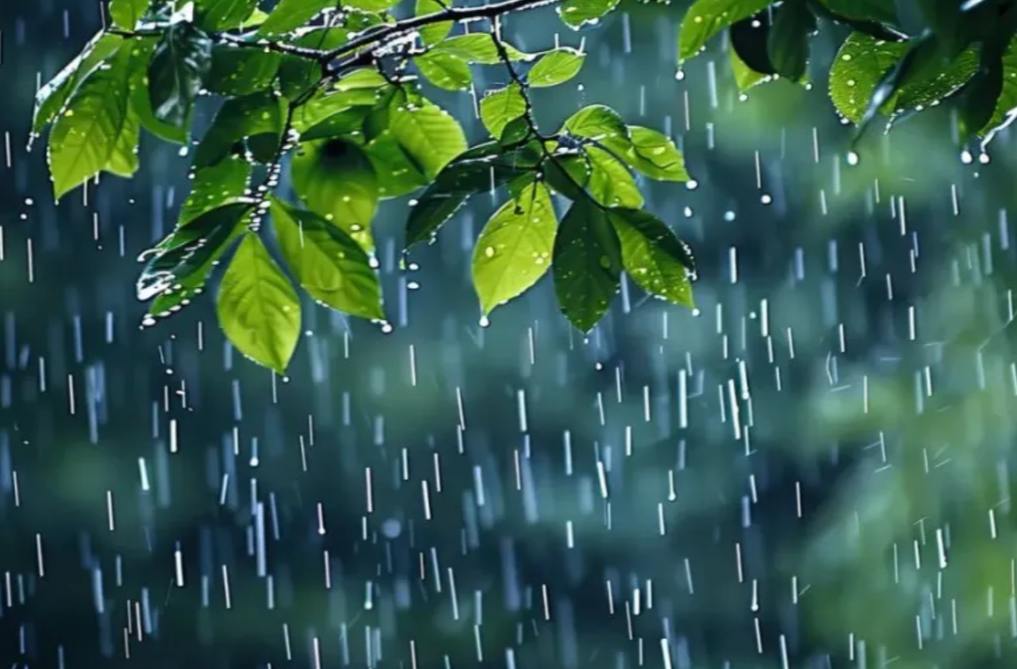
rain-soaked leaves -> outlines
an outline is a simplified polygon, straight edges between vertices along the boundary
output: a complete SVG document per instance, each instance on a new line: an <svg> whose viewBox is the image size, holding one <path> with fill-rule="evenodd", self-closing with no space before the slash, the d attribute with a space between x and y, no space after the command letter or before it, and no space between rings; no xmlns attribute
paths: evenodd
<svg viewBox="0 0 1017 669"><path fill-rule="evenodd" d="M513 83L503 88L489 91L484 96L479 102L481 120L493 138L500 139L505 128L508 123L523 116L526 111L526 100L518 84Z"/></svg>
<svg viewBox="0 0 1017 669"><path fill-rule="evenodd" d="M447 90L456 91L467 89L472 81L471 73L469 65L466 61L451 53L433 50L416 57L414 61L422 76L437 87Z"/></svg>
<svg viewBox="0 0 1017 669"><path fill-rule="evenodd" d="M273 92L267 91L228 100L217 113L211 126L196 149L194 162L197 167L212 166L225 158L239 146L243 146L257 162L271 163L279 153L285 122L287 101Z"/></svg>
<svg viewBox="0 0 1017 669"><path fill-rule="evenodd" d="M242 26L245 22L254 12L257 7L259 0L193 0L195 4L195 17L199 27L211 31L218 31L234 29Z"/></svg>
<svg viewBox="0 0 1017 669"><path fill-rule="evenodd" d="M258 31L259 35L268 36L283 34L302 27L317 15L327 9L333 9L337 6L335 0L280 0L260 27Z"/></svg>
<svg viewBox="0 0 1017 669"><path fill-rule="evenodd" d="M606 15L617 7L619 0L565 0L558 9L559 14L566 25L573 29L578 29L586 25L592 25L597 23Z"/></svg>
<svg viewBox="0 0 1017 669"><path fill-rule="evenodd" d="M149 8L150 0L110 0L109 5L109 16L117 27L126 30L133 30Z"/></svg>
<svg viewBox="0 0 1017 669"><path fill-rule="evenodd" d="M694 270L694 263L688 247L676 237L663 221L647 212L631 209L615 209L607 213L620 241L623 265L627 274L649 293L677 304L690 307L694 306L691 285L688 277L689 271Z"/></svg>
<svg viewBox="0 0 1017 669"><path fill-rule="evenodd" d="M767 37L768 41L767 48L769 59L778 75L796 82L805 77L808 63L812 36L817 27L816 18L806 0L785 0L777 10Z"/></svg>
<svg viewBox="0 0 1017 669"><path fill-rule="evenodd" d="M929 66L929 59L936 57L934 53L918 56L923 62L912 62L901 65L908 53L916 54L915 45L909 42L885 42L860 33L852 33L842 45L831 68L830 95L839 113L856 124L861 123L874 103L883 114L890 114L931 104L944 98L964 84L978 68L978 56L970 49L961 54L945 69L940 70ZM923 70L902 80L914 68ZM899 75L892 79L887 78L896 71Z"/></svg>
<svg viewBox="0 0 1017 669"><path fill-rule="evenodd" d="M216 300L216 311L219 323L230 342L244 355L280 374L284 373L299 340L301 329L301 305L295 289L272 258L258 235L249 231L242 238L222 278Z"/></svg>
<svg viewBox="0 0 1017 669"><path fill-rule="evenodd" d="M502 63L502 58L496 42L490 33L482 32L448 37L434 47L437 51L455 56L471 64L492 65ZM526 54L510 44L503 42L506 53L510 61L525 61L533 58L532 54Z"/></svg>
<svg viewBox="0 0 1017 669"><path fill-rule="evenodd" d="M697 55L713 37L736 22L746 19L758 13L771 4L773 0L696 0L691 6L682 21L678 38L679 64Z"/></svg>
<svg viewBox="0 0 1017 669"><path fill-rule="evenodd" d="M379 200L378 178L371 161L362 149L354 143L340 139L303 143L293 160L292 173L294 188L301 200L313 211L343 230L367 250L373 250L374 242L370 226Z"/></svg>
<svg viewBox="0 0 1017 669"><path fill-rule="evenodd" d="M425 44L432 44L443 41L452 30L454 23L451 21L442 21L423 26L420 30L420 35L421 41ZM437 0L416 0L415 7L415 16L426 16L436 14L442 12L445 8L454 6L454 2L440 2Z"/></svg>
<svg viewBox="0 0 1017 669"><path fill-rule="evenodd" d="M409 156L421 166L427 176L434 177L454 158L466 150L467 144L464 132L458 122L446 111L430 101L397 101L391 111L391 130L393 135Z"/></svg>
<svg viewBox="0 0 1017 669"><path fill-rule="evenodd" d="M107 67L94 70L85 79L78 90L72 95L65 110L56 119L49 142L48 158L55 197L59 198L94 176L105 167L119 144L126 128L128 136L136 129L136 123L128 121L130 92L129 85L132 72L129 66L131 54L125 50L116 55Z"/></svg>
<svg viewBox="0 0 1017 669"><path fill-rule="evenodd" d="M208 35L191 23L181 22L167 28L156 48L148 67L148 90L155 118L174 127L182 128L190 123L196 96L200 90L211 68L212 58L212 42Z"/></svg>
<svg viewBox="0 0 1017 669"><path fill-rule="evenodd" d="M241 96L261 92L270 86L277 73L282 58L280 54L259 49L229 45L214 45L212 51L210 71L205 80L205 86L211 92L227 96Z"/></svg>
<svg viewBox="0 0 1017 669"><path fill-rule="evenodd" d="M536 283L550 267L557 220L547 187L536 181L521 189L514 197L503 204L490 218L484 227L474 248L472 263L472 277L483 313L487 315L496 307L520 295Z"/></svg>
<svg viewBox="0 0 1017 669"><path fill-rule="evenodd" d="M597 104L588 106L581 109L568 118L563 125L563 129L575 136L599 141L603 141L614 138L628 138L628 130L620 115L612 109L604 105Z"/></svg>
<svg viewBox="0 0 1017 669"><path fill-rule="evenodd" d="M32 128L37 134L54 119L81 82L102 63L113 55L124 42L123 37L106 33L97 33L86 45L82 52L69 63L50 81L39 89L35 97L35 108Z"/></svg>
<svg viewBox="0 0 1017 669"><path fill-rule="evenodd" d="M561 310L568 320L581 332L589 332L607 312L613 298L620 286L622 263L620 242L606 211L589 198L579 198L572 204L561 221L553 246L552 267L555 290Z"/></svg>
<svg viewBox="0 0 1017 669"><path fill-rule="evenodd" d="M247 194L252 173L252 166L241 157L233 156L212 166L199 168L193 174L190 193L182 204L178 220L180 224L184 224L206 212L220 207L234 199L242 197Z"/></svg>
<svg viewBox="0 0 1017 669"><path fill-rule="evenodd" d="M561 48L544 55L535 62L527 75L527 85L538 88L554 86L565 82L576 76L579 72L585 59L585 54L576 50Z"/></svg>
<svg viewBox="0 0 1017 669"><path fill-rule="evenodd" d="M334 309L359 317L376 320L384 320L384 313L381 306L381 290L377 274L371 266L369 257L360 244L342 229L314 212L297 209L274 198L271 209L274 230L279 240L282 254L298 283L310 296Z"/></svg>

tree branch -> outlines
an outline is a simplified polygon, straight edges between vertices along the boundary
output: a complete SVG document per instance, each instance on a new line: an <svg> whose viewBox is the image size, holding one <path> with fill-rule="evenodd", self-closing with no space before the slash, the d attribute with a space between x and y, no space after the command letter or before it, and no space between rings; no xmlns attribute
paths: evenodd
<svg viewBox="0 0 1017 669"><path fill-rule="evenodd" d="M431 24L446 22L465 23L477 20L490 19L510 13L535 9L556 4L563 0L502 0L502 1L479 6L462 8L451 7L445 10L426 15L409 18L395 23L381 26L323 54L323 62L330 63L340 57L358 50ZM344 69L350 66L349 59L329 69L329 74L335 74L340 68Z"/></svg>

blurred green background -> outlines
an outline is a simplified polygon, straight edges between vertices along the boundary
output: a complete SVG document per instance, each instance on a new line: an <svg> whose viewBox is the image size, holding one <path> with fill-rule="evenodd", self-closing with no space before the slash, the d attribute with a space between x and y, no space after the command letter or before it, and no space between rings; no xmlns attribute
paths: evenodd
<svg viewBox="0 0 1017 669"><path fill-rule="evenodd" d="M551 127L585 104L609 103L631 122L669 131L683 147L694 185L645 183L648 205L694 247L699 263L696 313L649 300L629 284L602 325L587 339L572 331L556 311L550 281L495 314L485 329L469 281L469 249L494 201L477 201L403 269L396 254L407 203L388 202L375 224L392 333L314 307L288 379L276 378L227 349L208 298L144 331L134 291L138 254L168 232L187 189L185 159L148 137L140 173L52 203L42 144L25 152L33 95L102 26L97 2L36 0L2 6L0 232L0 661L27 667L439 667L628 668L789 667L1004 668L1017 659L1017 545L1010 501L1017 390L1014 337L1013 134L1001 132L987 156L964 156L954 142L949 109L936 108L863 143L857 166L846 161L850 134L825 97L825 75L839 32L817 37L810 89L779 82L738 94L722 42L675 74L676 25L686 5L628 4L592 30L573 34L548 10L509 18L505 33L524 50L584 42L590 56L576 83L534 94L538 120ZM435 94L478 142L483 136L469 95ZM477 76L480 86L504 85L505 72L492 67Z"/></svg>

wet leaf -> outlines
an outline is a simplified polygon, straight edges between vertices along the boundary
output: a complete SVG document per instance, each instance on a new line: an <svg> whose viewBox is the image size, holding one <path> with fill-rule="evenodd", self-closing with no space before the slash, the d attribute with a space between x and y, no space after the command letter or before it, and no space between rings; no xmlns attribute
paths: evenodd
<svg viewBox="0 0 1017 669"><path fill-rule="evenodd" d="M249 187L252 170L251 165L241 158L234 155L213 166L197 169L192 180L191 190L181 207L179 218L179 225L184 225L206 212L221 207L235 198L243 197Z"/></svg>
<svg viewBox="0 0 1017 669"><path fill-rule="evenodd" d="M384 314L381 303L381 289L377 274L371 267L369 257L362 247L343 230L313 212L292 207L274 198L271 208L275 230L283 256L297 281L313 298L337 310L366 319L383 320Z"/></svg>
<svg viewBox="0 0 1017 669"><path fill-rule="evenodd" d="M258 35L267 36L278 35L292 31L302 27L325 9L334 9L337 5L336 0L281 0L261 25L258 31Z"/></svg>
<svg viewBox="0 0 1017 669"><path fill-rule="evenodd" d="M255 159L263 163L271 163L279 150L286 117L286 100L271 92L264 92L227 100L217 113L210 127L195 152L194 163L196 167L206 167L217 163L227 157L239 143L245 143Z"/></svg>
<svg viewBox="0 0 1017 669"><path fill-rule="evenodd" d="M500 139L505 128L508 123L523 116L526 110L526 103L521 90L518 85L513 83L503 88L488 92L479 103L481 120L493 138Z"/></svg>
<svg viewBox="0 0 1017 669"><path fill-rule="evenodd" d="M554 242L552 267L555 289L560 308L568 320L583 333L589 332L607 312L614 296L619 289L622 264L620 243L605 211L591 199L583 197L575 200L562 219Z"/></svg>
<svg viewBox="0 0 1017 669"><path fill-rule="evenodd" d="M148 82L148 67L157 44L155 38L147 38L143 40L133 40L124 47L132 49L132 61L131 96L130 105L133 112L137 115L142 128L162 140L178 144L185 144L190 136L190 126L176 127L156 118L152 107Z"/></svg>
<svg viewBox="0 0 1017 669"><path fill-rule="evenodd" d="M281 60L280 54L249 47L241 47L218 44L213 46L210 71L205 82L206 88L211 92L226 96L241 96L263 91L270 86L277 73Z"/></svg>
<svg viewBox="0 0 1017 669"><path fill-rule="evenodd" d="M134 30L137 24L147 11L150 4L150 0L110 0L109 5L109 15L116 27L126 30Z"/></svg>
<svg viewBox="0 0 1017 669"><path fill-rule="evenodd" d="M196 23L203 29L211 31L223 31L238 28L248 19L255 10L259 0L193 0L195 4Z"/></svg>
<svg viewBox="0 0 1017 669"><path fill-rule="evenodd" d="M1002 59L1003 72L1001 92L994 107L993 115L983 128L987 133L1006 123L1009 112L1017 108L1017 36L1009 41Z"/></svg>
<svg viewBox="0 0 1017 669"><path fill-rule="evenodd" d="M421 105L405 103L395 105L391 111L391 123L390 128L394 136L409 156L421 166L427 176L434 177L447 164L467 148L466 138L460 125L449 113L429 101L423 101Z"/></svg>
<svg viewBox="0 0 1017 669"><path fill-rule="evenodd" d="M587 55L574 49L560 48L541 57L530 70L527 76L527 83L531 86L537 88L554 86L566 82L578 74Z"/></svg>
<svg viewBox="0 0 1017 669"><path fill-rule="evenodd" d="M692 5L681 22L679 33L679 64L697 55L715 35L737 22L755 15L771 4L773 0L696 0Z"/></svg>
<svg viewBox="0 0 1017 669"><path fill-rule="evenodd" d="M754 70L741 59L733 47L729 49L729 58L735 82L740 92L744 92L761 83L767 82L771 77L771 75Z"/></svg>
<svg viewBox="0 0 1017 669"><path fill-rule="evenodd" d="M378 193L382 199L402 196L428 185L431 181L422 174L408 157L390 131L386 129L369 141L364 148L378 178Z"/></svg>
<svg viewBox="0 0 1017 669"><path fill-rule="evenodd" d="M616 136L609 138L603 142L607 147L613 150L634 169L656 180L684 182L689 180L689 176L685 168L684 159L672 140L662 133L649 128L638 126L628 126L628 139Z"/></svg>
<svg viewBox="0 0 1017 669"><path fill-rule="evenodd" d="M620 241L624 268L629 275L647 292L679 305L694 307L688 272L695 267L688 246L677 238L664 222L649 213L634 209L613 209L608 214Z"/></svg>
<svg viewBox="0 0 1017 669"><path fill-rule="evenodd" d="M537 181L523 188L516 196L501 206L488 220L475 245L472 263L473 282L484 314L488 314L496 307L520 295L536 283L549 270L554 242L557 220L547 187Z"/></svg>
<svg viewBox="0 0 1017 669"><path fill-rule="evenodd" d="M242 353L256 362L283 375L295 349L301 332L301 308L298 296L289 280L284 276L257 234L248 232L242 239L221 281L216 302L216 312L220 326L231 343Z"/></svg>
<svg viewBox="0 0 1017 669"><path fill-rule="evenodd" d="M617 7L619 0L566 0L558 9L559 14L565 24L575 30L587 25L597 24L599 20Z"/></svg>
<svg viewBox="0 0 1017 669"><path fill-rule="evenodd" d="M112 57L125 40L119 36L106 33L97 33L87 44L80 54L76 57L36 93L32 129L37 134L56 117L81 82L101 64Z"/></svg>
<svg viewBox="0 0 1017 669"><path fill-rule="evenodd" d="M300 136L302 140L309 141L349 135L360 130L369 111L367 106L344 108L320 121L307 130L302 132Z"/></svg>
<svg viewBox="0 0 1017 669"><path fill-rule="evenodd" d="M451 31L453 26L453 21L443 21L434 23L421 27L420 32L421 41L425 44L434 44L439 42L446 38ZM454 3L450 2L440 3L436 0L417 0L415 7L415 16L425 16L435 14L444 10L443 4L447 7L452 7Z"/></svg>
<svg viewBox="0 0 1017 669"><path fill-rule="evenodd" d="M379 197L377 176L369 159L362 149L355 144L341 139L302 143L298 154L293 159L291 171L295 191L308 208L342 229L368 251L374 250L374 243L371 231L371 222L377 207Z"/></svg>
<svg viewBox="0 0 1017 669"><path fill-rule="evenodd" d="M576 136L601 141L617 137L628 138L628 130L620 115L612 109L604 105L597 105L584 107L568 118L563 125L563 129Z"/></svg>
<svg viewBox="0 0 1017 669"><path fill-rule="evenodd" d="M785 0L777 10L767 37L767 47L769 58L777 74L794 82L802 80L806 75L812 36L817 29L816 18L808 6L806 0Z"/></svg>
<svg viewBox="0 0 1017 669"><path fill-rule="evenodd" d="M458 91L468 89L472 81L470 68L466 61L450 53L433 50L413 58L414 62L424 78L437 87L447 90Z"/></svg>
<svg viewBox="0 0 1017 669"><path fill-rule="evenodd" d="M55 121L48 145L48 159L55 195L58 199L94 176L107 165L119 141L128 117L130 90L130 52L126 50L115 55L109 66L92 71L69 100L67 107Z"/></svg>
<svg viewBox="0 0 1017 669"><path fill-rule="evenodd" d="M417 243L430 240L435 232L474 194L493 191L513 179L535 170L539 160L526 149L506 150L494 142L471 149L445 167L411 207L406 226L405 248L409 248Z"/></svg>
<svg viewBox="0 0 1017 669"><path fill-rule="evenodd" d="M148 91L155 118L174 127L180 128L189 127L195 100L211 67L211 39L203 31L188 23L178 23L168 28L156 48L148 68Z"/></svg>
<svg viewBox="0 0 1017 669"><path fill-rule="evenodd" d="M596 201L607 207L624 207L637 208L642 207L644 201L638 186L628 169L609 152L595 146L589 148L586 153L591 169L588 177L587 190Z"/></svg>
<svg viewBox="0 0 1017 669"><path fill-rule="evenodd" d="M831 11L840 16L857 21L869 21L891 25L897 25L898 21L895 2L884 0L820 0L821 3Z"/></svg>
<svg viewBox="0 0 1017 669"><path fill-rule="evenodd" d="M479 32L456 36L446 39L434 47L435 51L450 54L470 64L492 65L502 63L502 59L493 37L490 33ZM520 51L503 40L505 51L511 61L525 61L530 60L535 56Z"/></svg>
<svg viewBox="0 0 1017 669"><path fill-rule="evenodd" d="M102 170L120 177L128 178L133 176L139 168L139 159L138 154L141 126L138 114L128 100L128 104L124 120L109 158Z"/></svg>

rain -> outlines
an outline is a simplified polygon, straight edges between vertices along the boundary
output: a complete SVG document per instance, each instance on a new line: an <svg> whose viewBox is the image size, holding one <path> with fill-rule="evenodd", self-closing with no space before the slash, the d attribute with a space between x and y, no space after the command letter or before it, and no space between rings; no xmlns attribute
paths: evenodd
<svg viewBox="0 0 1017 669"><path fill-rule="evenodd" d="M362 669L678 669L1003 668L1017 659L1017 529L1010 498L1017 431L1017 358L1012 346L1017 260L1013 234L1015 135L1004 126L986 148L958 146L948 110L935 106L857 144L827 98L825 76L838 44L819 33L807 87L776 80L739 93L722 44L676 68L675 37L686 3L646 4L625 0L616 12L577 33L564 26L551 6L504 19L504 36L525 52L566 45L589 54L578 77L562 86L532 91L534 114L549 129L586 104L608 103L626 120L674 137L694 178L683 184L638 179L646 210L665 220L696 256L695 309L651 299L626 277L608 315L587 336L572 328L560 312L550 280L484 316L471 283L470 260L483 223L504 201L493 191L473 197L431 242L402 255L403 229L414 195L383 202L374 218L375 262L384 287L386 323L351 318L303 297L303 333L285 376L260 367L230 346L215 321L214 281L170 313L150 317L135 293L143 254L170 233L189 190L188 152L145 134L134 179L104 175L54 202L43 142L30 143L33 98L104 25L97 2L38 0L0 8L0 74L7 90L0 120L0 664L13 668ZM485 138L476 107L484 90L509 83L503 69L475 68L473 91L428 91L462 123L472 146ZM209 127L215 107L208 95L199 106L198 127ZM287 169L272 176L283 198L293 193Z"/></svg>

